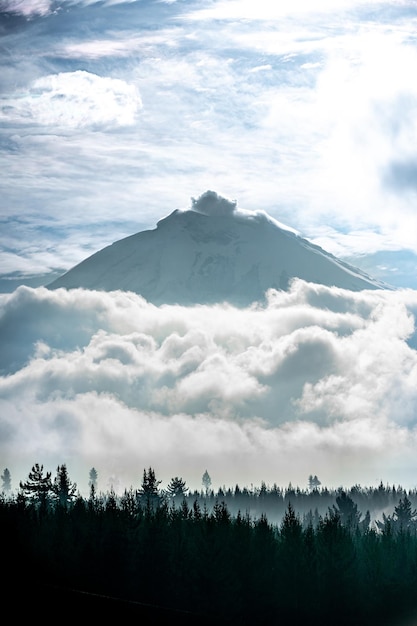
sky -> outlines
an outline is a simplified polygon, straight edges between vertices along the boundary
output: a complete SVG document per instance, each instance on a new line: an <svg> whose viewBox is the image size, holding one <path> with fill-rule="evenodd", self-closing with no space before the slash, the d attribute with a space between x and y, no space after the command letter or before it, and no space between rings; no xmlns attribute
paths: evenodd
<svg viewBox="0 0 417 626"><path fill-rule="evenodd" d="M310 472L329 484L389 481L417 485L415 459L417 366L415 328L417 273L417 80L417 9L414 1L320 0L316 1L180 0L107 0L0 0L0 460L17 479L24 479L33 463L45 463L49 469L65 461L81 485L87 483L88 468L96 464L103 486L139 482L144 467L152 463L164 481L179 473L197 489L207 468L215 484L263 481L306 484ZM290 295L272 293L267 306L240 310L229 307L155 307L133 294L49 291L41 287L99 249L123 237L151 227L175 209L184 209L209 188L249 211L263 211L339 257L347 258L398 289L391 292L345 292L296 282Z"/></svg>
<svg viewBox="0 0 417 626"><path fill-rule="evenodd" d="M132 0L0 0L0 290L9 292L20 283L43 284L109 243L144 229L154 228L157 221L175 209L190 207L191 199L210 189L236 201L245 210L263 210L337 256L348 257L391 285L417 287L416 151L417 139L416 25L417 9L414 0L369 1L359 0L281 1L215 0Z"/></svg>

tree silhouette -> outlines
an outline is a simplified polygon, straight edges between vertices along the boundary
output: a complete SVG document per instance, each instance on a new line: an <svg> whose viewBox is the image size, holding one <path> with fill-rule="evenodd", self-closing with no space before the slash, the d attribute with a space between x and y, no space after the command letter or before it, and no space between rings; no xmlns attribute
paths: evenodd
<svg viewBox="0 0 417 626"><path fill-rule="evenodd" d="M188 490L186 483L183 479L178 477L173 477L167 487L166 492L169 499L174 503L180 503L186 498Z"/></svg>
<svg viewBox="0 0 417 626"><path fill-rule="evenodd" d="M74 500L77 490L77 485L70 480L66 465L64 464L57 467L57 473L52 486L52 491L60 505L65 508Z"/></svg>
<svg viewBox="0 0 417 626"><path fill-rule="evenodd" d="M281 535L286 541L290 542L299 541L301 537L302 531L302 525L300 521L299 517L296 513L291 503L289 503L280 527Z"/></svg>
<svg viewBox="0 0 417 626"><path fill-rule="evenodd" d="M159 486L161 481L156 479L155 472L150 466L148 470L144 469L141 487L138 492L140 503L145 504L148 509L151 509L157 506L161 503L162 498L159 492Z"/></svg>
<svg viewBox="0 0 417 626"><path fill-rule="evenodd" d="M289 503L280 526L279 557L278 561L280 570L282 602L283 610L288 614L293 610L298 609L303 600L303 580L306 569L304 559L304 552L302 524L291 503Z"/></svg>
<svg viewBox="0 0 417 626"><path fill-rule="evenodd" d="M89 483L88 483L90 490L90 498L93 499L95 498L97 488L97 484L98 474L95 468L93 467L92 467L89 473Z"/></svg>
<svg viewBox="0 0 417 626"><path fill-rule="evenodd" d="M8 468L6 468L1 476L2 484L2 490L5 494L11 491L11 476L10 472Z"/></svg>
<svg viewBox="0 0 417 626"><path fill-rule="evenodd" d="M394 507L393 519L394 525L394 529L398 532L404 532L414 530L416 529L417 509L412 510L411 500L405 494L404 498L400 498L398 505Z"/></svg>
<svg viewBox="0 0 417 626"><path fill-rule="evenodd" d="M95 491L97 487L97 483L98 475L97 470L93 467L92 467L89 473L89 488L94 487L94 489Z"/></svg>
<svg viewBox="0 0 417 626"><path fill-rule="evenodd" d="M207 495L209 489L210 489L212 482L210 476L207 471L206 469L205 471L202 478L202 483L205 489Z"/></svg>
<svg viewBox="0 0 417 626"><path fill-rule="evenodd" d="M376 524L379 530L386 536L396 535L400 533L405 533L417 530L417 510L413 510L410 499L405 494L404 498L400 498L399 503L394 508L393 515L387 515L382 512L382 520L376 520Z"/></svg>
<svg viewBox="0 0 417 626"><path fill-rule="evenodd" d="M361 521L362 515L357 506L349 495L342 489L336 499L337 506L333 505L333 509L339 515L341 524L346 528L353 532L357 530Z"/></svg>
<svg viewBox="0 0 417 626"><path fill-rule="evenodd" d="M43 465L35 464L32 469L29 473L28 478L24 484L21 480L19 484L21 490L28 496L33 498L38 501L44 503L47 499L48 494L52 491L51 472L47 472L44 476L43 469Z"/></svg>
<svg viewBox="0 0 417 626"><path fill-rule="evenodd" d="M316 489L321 485L321 481L318 479L317 475L310 475L308 481L309 485L309 489L312 490Z"/></svg>
<svg viewBox="0 0 417 626"><path fill-rule="evenodd" d="M329 508L328 513L320 522L317 532L317 570L319 577L319 592L326 600L325 611L329 611L327 619L337 611L343 616L338 623L355 623L350 612L354 610L354 602L359 586L359 579L356 567L357 563L353 538L350 530L342 525L340 516L337 510Z"/></svg>

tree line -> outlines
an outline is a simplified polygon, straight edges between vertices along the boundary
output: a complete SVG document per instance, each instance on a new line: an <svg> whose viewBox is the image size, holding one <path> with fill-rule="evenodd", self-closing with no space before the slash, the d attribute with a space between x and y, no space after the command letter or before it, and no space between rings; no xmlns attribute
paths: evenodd
<svg viewBox="0 0 417 626"><path fill-rule="evenodd" d="M381 482L377 487L363 487L357 484L349 488L328 488L322 485L317 476L309 475L307 488L294 487L290 484L284 488L274 483L271 487L262 481L259 486L241 487L237 484L233 487L220 487L216 490L212 488L212 482L207 469L202 476L202 490L189 490L185 480L177 476L171 479L165 488L160 487L162 481L156 479L154 469L143 470L141 489L146 488L154 492L158 500L164 499L169 503L181 504L185 500L190 507L195 500L211 512L216 502L220 501L225 503L230 513L235 517L239 512L255 518L265 515L272 524L279 524L290 502L299 514L304 527L311 523L316 527L319 521L336 502L337 498L347 496L361 513L362 525L371 525L380 529L387 524L395 524L395 508L401 501L409 502L412 509L417 508L417 489L405 489L399 485L385 485ZM51 472L44 471L43 465L34 464L26 480L19 482L19 490L21 495L40 499L47 498L51 504L57 497L64 501L71 501L79 494L76 483L70 480L66 464L58 466L54 480ZM93 466L88 475L88 491L92 494L105 497L106 493L100 493L98 486L98 471ZM12 494L12 482L10 470L6 468L0 478L2 482L0 490L5 495Z"/></svg>
<svg viewBox="0 0 417 626"><path fill-rule="evenodd" d="M153 469L144 469L140 487L127 489L119 496L112 490L105 493L97 492L97 470L90 471L90 492L87 498L81 496L64 465L58 466L55 478L36 463L16 494L4 489L0 501L0 524L10 550L9 557L3 559L3 570L11 572L20 564L19 586L24 581L26 595L33 588L37 602L46 588L75 589L101 597L111 597L145 606L167 609L181 615L180 623L187 623L185 615L192 616L192 623L246 624L269 625L310 623L315 624L394 624L397 618L417 610L417 513L407 492L396 489L397 503L372 524L368 512L363 513L348 491L339 490L323 515L314 511L301 515L297 510L297 498L307 497L307 492L287 490L279 495L285 500L285 509L280 523L271 523L265 514L254 516L242 509L232 514L227 503L228 489L215 494L207 479L203 490L193 495L182 478L176 476L163 491ZM315 486L310 492L317 500L326 489ZM275 491L268 488L255 497L272 497ZM374 496L374 492L357 487L353 491ZM234 488L231 493L235 499L244 490ZM392 489L378 489L392 495Z"/></svg>

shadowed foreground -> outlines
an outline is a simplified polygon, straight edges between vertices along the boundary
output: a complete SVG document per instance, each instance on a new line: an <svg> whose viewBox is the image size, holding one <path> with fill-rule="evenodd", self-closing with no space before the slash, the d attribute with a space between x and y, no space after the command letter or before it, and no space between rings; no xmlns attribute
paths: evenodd
<svg viewBox="0 0 417 626"><path fill-rule="evenodd" d="M323 515L310 511L302 520L290 501L279 524L272 525L264 514L256 518L240 512L232 516L225 502L216 500L210 508L205 498L186 501L182 479L173 478L165 493L160 492L154 470L145 471L141 487L118 496L113 492L97 495L92 487L89 499L82 498L68 476L66 466L59 467L55 481L36 464L17 496L0 496L0 525L3 539L2 568L3 574L2 595L5 605L11 598L19 600L14 605L18 617L31 619L39 613L44 625L91 614L98 619L132 620L137 623L245 626L327 625L352 626L417 626L416 620L409 617L417 614L417 512L404 490L392 513L371 525L369 511L363 516L353 498L341 490ZM327 501L329 492L312 489L312 497ZM378 489L379 497L386 496L386 490ZM369 491L370 501L376 494Z"/></svg>
<svg viewBox="0 0 417 626"><path fill-rule="evenodd" d="M91 592L48 585L38 585L31 583L25 584L21 579L16 581L12 589L8 584L3 589L4 594L10 597L25 596L25 603L17 609L18 618L32 620L40 609L43 614L42 620L43 624L58 624L58 614L62 612L66 622L79 619L86 615L93 615L95 620L120 620L116 623L122 623L126 620L133 620L137 624L181 624L185 626L193 624L207 625L212 624L212 620L200 614L158 606L97 594ZM218 619L217 623L222 624L222 620Z"/></svg>

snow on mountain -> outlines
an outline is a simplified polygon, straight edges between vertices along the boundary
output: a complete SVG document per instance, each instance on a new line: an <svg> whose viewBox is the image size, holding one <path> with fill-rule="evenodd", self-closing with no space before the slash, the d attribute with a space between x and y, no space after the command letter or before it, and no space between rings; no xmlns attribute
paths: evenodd
<svg viewBox="0 0 417 626"><path fill-rule="evenodd" d="M158 222L155 229L141 232L120 240L92 255L49 285L52 289L63 287L68 289L80 287L105 291L122 290L136 292L154 304L179 304L210 303L226 301L236 305L243 306L262 300L266 291L271 288L286 290L292 278L297 277L306 281L353 290L388 288L383 284L357 269L343 262L284 227L263 212L249 212L238 209L235 202L231 202L212 191L208 191L192 202L191 209L183 211L177 210Z"/></svg>

